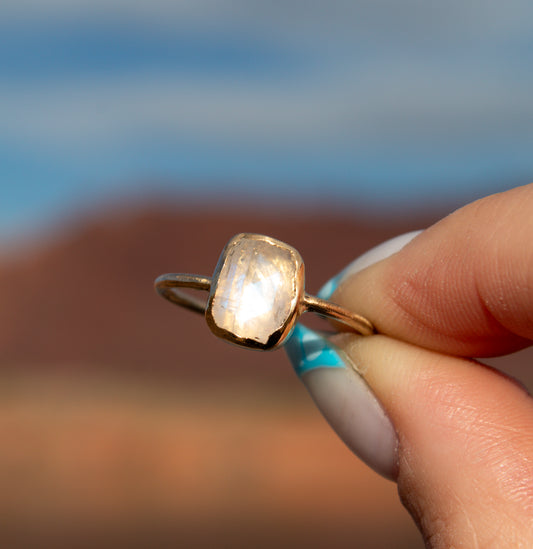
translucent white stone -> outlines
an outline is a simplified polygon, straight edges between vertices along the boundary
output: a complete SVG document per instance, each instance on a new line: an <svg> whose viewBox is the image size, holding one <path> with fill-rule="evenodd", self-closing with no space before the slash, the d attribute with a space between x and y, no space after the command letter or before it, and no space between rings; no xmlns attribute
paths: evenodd
<svg viewBox="0 0 533 549"><path fill-rule="evenodd" d="M241 238L228 247L224 262L219 272L211 305L211 315L216 326L242 339L254 340L263 345L267 343L272 335L283 328L292 310L296 287L297 262L291 250L265 240Z"/></svg>

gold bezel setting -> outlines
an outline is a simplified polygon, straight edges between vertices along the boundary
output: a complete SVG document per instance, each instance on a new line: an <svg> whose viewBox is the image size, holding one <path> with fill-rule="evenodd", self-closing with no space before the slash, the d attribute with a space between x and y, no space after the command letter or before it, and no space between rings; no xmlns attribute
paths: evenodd
<svg viewBox="0 0 533 549"><path fill-rule="evenodd" d="M291 331L300 313L300 305L304 291L304 265L300 254L293 247L273 238L257 234L241 233L231 239L222 252L213 275L205 314L208 325L214 334L234 344L260 350L269 350L281 345Z"/></svg>

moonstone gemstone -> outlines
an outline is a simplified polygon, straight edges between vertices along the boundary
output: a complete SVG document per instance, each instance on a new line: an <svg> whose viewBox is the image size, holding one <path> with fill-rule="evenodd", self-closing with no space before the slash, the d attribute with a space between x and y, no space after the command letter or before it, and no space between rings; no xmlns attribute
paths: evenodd
<svg viewBox="0 0 533 549"><path fill-rule="evenodd" d="M276 240L272 242L252 237L248 238L240 236L229 246L221 260L222 264L216 279L216 288L212 298L210 313L213 321L218 328L231 333L236 339L253 340L265 346L274 334L283 329L295 306L295 296L297 292L297 273L299 262L291 248L278 245Z"/></svg>

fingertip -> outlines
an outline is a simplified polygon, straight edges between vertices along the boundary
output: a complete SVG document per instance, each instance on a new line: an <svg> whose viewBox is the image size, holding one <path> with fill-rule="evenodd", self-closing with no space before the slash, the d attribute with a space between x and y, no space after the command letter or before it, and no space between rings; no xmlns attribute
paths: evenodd
<svg viewBox="0 0 533 549"><path fill-rule="evenodd" d="M421 230L418 230L399 235L384 242L362 254L349 264L340 272L330 279L319 291L317 295L322 299L330 299L331 297L342 283L351 276L399 251L421 233Z"/></svg>
<svg viewBox="0 0 533 549"><path fill-rule="evenodd" d="M527 245L533 236L531 209L533 202L533 185L486 198L459 209L432 226L396 253L351 277L344 278L331 298L338 304L370 319L380 333L440 352L468 357L488 357L511 353L530 345L533 340L532 306L533 302L531 266L533 259L533 248Z"/></svg>

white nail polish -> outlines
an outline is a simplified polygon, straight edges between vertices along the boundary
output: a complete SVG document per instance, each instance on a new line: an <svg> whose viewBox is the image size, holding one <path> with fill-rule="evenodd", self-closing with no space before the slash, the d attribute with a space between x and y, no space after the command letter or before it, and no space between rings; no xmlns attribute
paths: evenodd
<svg viewBox="0 0 533 549"><path fill-rule="evenodd" d="M345 278L360 271L369 266L390 256L399 251L423 231L417 230L397 236L382 243L366 252L357 258L351 263L341 272L341 276L337 283L340 283Z"/></svg>
<svg viewBox="0 0 533 549"><path fill-rule="evenodd" d="M386 478L395 479L397 472L397 437L393 426L380 404L362 377L350 367L343 368L316 368L304 374L302 379L317 406L331 426L350 449L374 470Z"/></svg>
<svg viewBox="0 0 533 549"><path fill-rule="evenodd" d="M285 348L296 370L319 409L331 426L351 450L373 469L386 478L395 479L397 474L397 436L391 421L385 413L381 405L363 378L352 365L350 359L331 342L318 333L299 325ZM397 252L417 236L422 231L413 231L387 241L360 256L326 284L319 292L319 296L327 300L345 278Z"/></svg>

